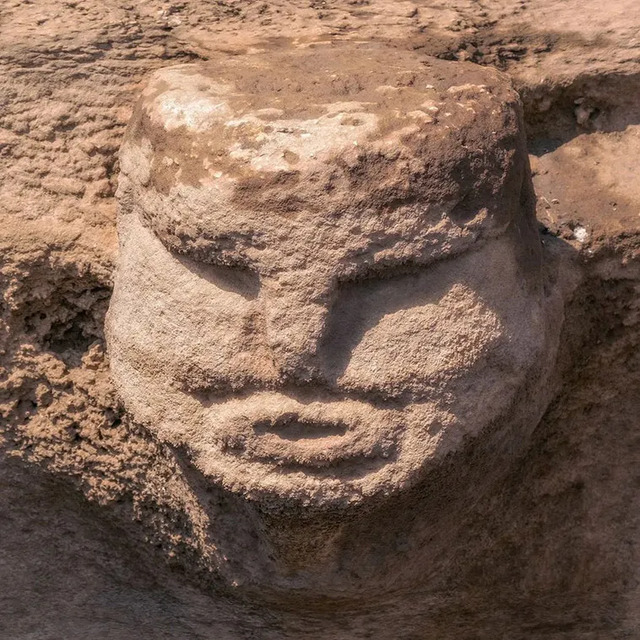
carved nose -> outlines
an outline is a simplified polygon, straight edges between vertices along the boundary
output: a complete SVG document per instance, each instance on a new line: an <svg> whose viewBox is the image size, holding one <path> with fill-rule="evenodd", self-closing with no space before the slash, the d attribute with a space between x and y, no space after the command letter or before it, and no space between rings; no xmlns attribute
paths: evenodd
<svg viewBox="0 0 640 640"><path fill-rule="evenodd" d="M318 347L325 331L330 302L331 284L328 278L316 273L292 272L263 280L261 290L264 297L266 324L266 339L278 372L285 377L293 377L301 381L309 381L317 367Z"/></svg>

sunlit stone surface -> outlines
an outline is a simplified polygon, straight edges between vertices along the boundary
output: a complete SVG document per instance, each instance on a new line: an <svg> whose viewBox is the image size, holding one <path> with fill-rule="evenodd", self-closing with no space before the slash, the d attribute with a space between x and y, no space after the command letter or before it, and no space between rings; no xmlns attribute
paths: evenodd
<svg viewBox="0 0 640 640"><path fill-rule="evenodd" d="M153 74L137 107L121 152L120 258L107 326L113 378L132 417L177 450L206 483L280 517L366 508L413 489L429 494L447 491L427 480L446 457L477 441L500 457L526 439L548 402L562 314L560 296L551 285L535 224L531 182L516 92L499 72L467 64L430 60L378 45L320 43L168 68ZM326 546L336 523L307 531Z"/></svg>

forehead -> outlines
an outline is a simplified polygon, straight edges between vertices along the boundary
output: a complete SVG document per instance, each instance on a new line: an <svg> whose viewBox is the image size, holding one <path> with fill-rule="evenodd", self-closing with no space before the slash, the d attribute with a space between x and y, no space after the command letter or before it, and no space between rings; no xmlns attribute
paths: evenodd
<svg viewBox="0 0 640 640"><path fill-rule="evenodd" d="M248 264L267 269L312 259L349 267L386 261L429 260L464 249L484 238L500 234L520 212L519 195L526 162L516 95L507 80L495 71L464 64L422 59L415 54L377 45L348 43L321 43L311 46L289 46L221 58L202 65L183 65L154 73L135 111L121 154L122 176L143 219L169 248L212 262Z"/></svg>

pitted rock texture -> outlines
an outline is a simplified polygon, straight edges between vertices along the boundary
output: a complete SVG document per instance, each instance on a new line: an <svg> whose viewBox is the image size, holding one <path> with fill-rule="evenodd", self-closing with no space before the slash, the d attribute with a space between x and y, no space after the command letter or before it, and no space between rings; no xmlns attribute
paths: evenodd
<svg viewBox="0 0 640 640"><path fill-rule="evenodd" d="M3 545L0 553L2 608L0 636L23 640L36 634L84 640L88 634L127 640L132 637L271 638L439 637L564 639L636 637L640 622L637 593L638 525L634 509L637 481L638 219L633 169L637 117L638 31L640 9L635 0L545 0L430 3L377 0L309 2L107 1L103 3L7 0L0 8L0 101L1 283L0 428L3 453L24 461L2 478ZM101 325L115 257L116 152L145 74L161 66L272 45L265 36L314 39L319 36L390 39L403 49L494 66L510 73L523 97L528 129L541 140L531 140L540 220L578 251L589 277L570 314L579 326L590 326L563 392L536 431L533 445L497 491L463 509L452 505L444 518L461 526L458 538L449 533L424 587L381 600L370 597L357 606L283 602L282 610L229 610L218 597L175 584L164 563L188 565L186 557L207 528L191 526L200 516L169 450L157 447L150 436L122 421L106 371ZM66 502L28 469L40 465L105 507L102 515ZM151 539L149 570L141 570L140 545L128 556L122 537L143 532ZM102 516L126 525L98 550ZM115 554L136 570L120 569Z"/></svg>

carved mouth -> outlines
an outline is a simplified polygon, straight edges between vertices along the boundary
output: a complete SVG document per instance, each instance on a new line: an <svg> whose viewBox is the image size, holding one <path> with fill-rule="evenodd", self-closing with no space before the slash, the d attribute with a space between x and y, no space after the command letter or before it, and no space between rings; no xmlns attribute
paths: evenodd
<svg viewBox="0 0 640 640"><path fill-rule="evenodd" d="M257 435L273 434L284 440L298 441L307 439L311 440L322 439L326 439L344 436L347 431L347 427L343 422L315 421L307 420L301 417L296 413L287 413L275 419L258 420L253 425L253 429Z"/></svg>
<svg viewBox="0 0 640 640"><path fill-rule="evenodd" d="M276 418L262 419L253 422L251 426L254 435L238 434L229 434L224 443L224 452L243 458L293 469L311 468L318 469L347 465L351 467L359 463L368 463L374 460L388 460L395 452L395 445L390 442L363 442L343 423L302 419L294 414L287 413Z"/></svg>
<svg viewBox="0 0 640 640"><path fill-rule="evenodd" d="M217 407L222 420L219 441L223 453L246 462L258 462L285 470L311 471L328 470L346 472L348 466L354 473L360 468L364 474L374 465L378 467L389 462L395 457L397 448L395 438L391 437L388 424L369 415L372 410L361 403L339 401L331 403L315 402L304 404L280 394L258 394L257 398L247 398Z"/></svg>

